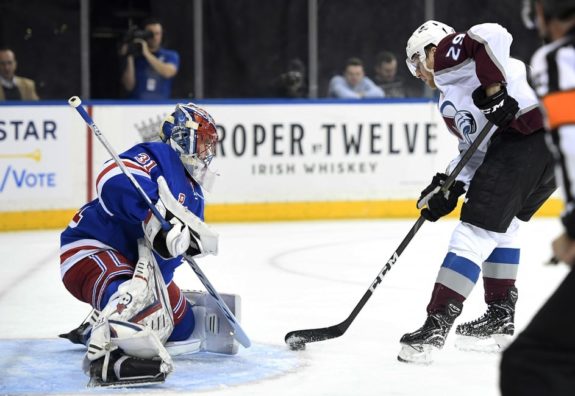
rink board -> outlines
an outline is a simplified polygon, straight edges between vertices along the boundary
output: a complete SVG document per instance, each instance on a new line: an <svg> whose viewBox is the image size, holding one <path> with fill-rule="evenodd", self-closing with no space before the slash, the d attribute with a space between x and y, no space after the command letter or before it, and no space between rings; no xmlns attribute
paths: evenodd
<svg viewBox="0 0 575 396"><path fill-rule="evenodd" d="M435 172L442 171L457 154L457 140L447 130L434 102L408 99L372 101L220 101L201 103L217 120L219 139L212 167L219 175L212 191L206 194L206 221L211 222L270 221L332 219L400 218L418 217L414 202ZM0 231L34 229L63 228L82 204L96 197L95 181L102 165L111 157L72 108L60 102L0 106ZM174 103L154 103L94 102L85 107L116 152L121 152L144 140L155 139L163 119L173 111ZM554 202L538 215L556 216L561 212L559 202Z"/></svg>
<svg viewBox="0 0 575 396"><path fill-rule="evenodd" d="M233 356L203 353L181 356L174 358L175 370L164 383L143 388L113 389L105 389L106 392L119 392L123 394L140 393L144 388L146 393L185 392L206 391L256 382L281 376L296 369L302 365L301 354L291 352L284 346L276 346L260 344L254 344L249 349L240 348L239 354ZM31 395L38 394L75 394L94 393L95 389L86 387L88 378L81 369L85 349L60 339L1 339L0 344L0 366L3 372L0 382L0 394L16 395L21 394Z"/></svg>

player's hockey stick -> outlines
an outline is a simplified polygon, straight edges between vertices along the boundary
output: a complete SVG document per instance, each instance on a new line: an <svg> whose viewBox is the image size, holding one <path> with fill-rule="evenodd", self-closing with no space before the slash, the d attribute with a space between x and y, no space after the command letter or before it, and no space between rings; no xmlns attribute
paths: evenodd
<svg viewBox="0 0 575 396"><path fill-rule="evenodd" d="M73 96L68 101L70 106L74 107L102 144L114 160L121 170L128 178L139 194L144 200L152 212L160 222L165 231L169 230L171 226L163 217L159 212L145 192L121 160L118 155L94 122L91 117L81 105L81 99L77 96ZM221 297L206 277L192 257L185 257L190 266L209 293L215 300L218 306L222 311L227 320L234 330L234 338L242 345L247 348L252 344L238 322Z"/></svg>
<svg viewBox="0 0 575 396"><path fill-rule="evenodd" d="M348 317L342 322L333 326L321 328L297 330L288 332L285 337L285 341L292 350L304 350L306 343L326 340L336 338L344 334L359 313L363 308L383 278L396 262L425 221L424 217L420 216L408 233L383 267ZM487 122L474 141L465 153L457 165L446 179L439 193L445 193L453 183L458 175L467 163L493 127L492 122Z"/></svg>

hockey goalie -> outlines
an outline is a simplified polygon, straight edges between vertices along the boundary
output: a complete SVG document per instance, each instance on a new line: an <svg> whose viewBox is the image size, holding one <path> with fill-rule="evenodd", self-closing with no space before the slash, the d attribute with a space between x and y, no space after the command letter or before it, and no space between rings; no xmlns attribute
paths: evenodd
<svg viewBox="0 0 575 396"><path fill-rule="evenodd" d="M160 141L137 144L119 156L120 161L111 160L105 164L97 179L98 197L81 208L61 235L61 276L66 289L76 298L91 305L93 311L79 327L61 336L73 342L87 345L87 351L83 364L84 370L90 377L89 386L122 386L163 382L173 369L172 355L189 352L206 351L228 354L237 354L238 345L233 336L234 332L221 308L210 294L203 292L185 292L174 283L174 270L188 258L217 254L218 235L204 223L204 189L209 189L215 175L208 167L214 155L218 137L215 122L209 114L195 104L177 104L175 111L161 124ZM153 204L170 228L166 231L118 163L124 165ZM222 295L232 314L239 318L240 298L235 295Z"/></svg>

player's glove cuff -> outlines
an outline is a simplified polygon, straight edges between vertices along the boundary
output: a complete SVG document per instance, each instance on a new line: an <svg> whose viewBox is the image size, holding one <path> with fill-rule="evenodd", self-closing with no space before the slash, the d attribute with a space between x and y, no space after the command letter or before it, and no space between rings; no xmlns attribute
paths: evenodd
<svg viewBox="0 0 575 396"><path fill-rule="evenodd" d="M506 88L503 84L500 90L491 96L487 96L484 89L481 86L473 91L472 96L474 104L479 108L488 120L499 127L504 127L511 123L519 110L519 106L517 101L513 97L509 96Z"/></svg>

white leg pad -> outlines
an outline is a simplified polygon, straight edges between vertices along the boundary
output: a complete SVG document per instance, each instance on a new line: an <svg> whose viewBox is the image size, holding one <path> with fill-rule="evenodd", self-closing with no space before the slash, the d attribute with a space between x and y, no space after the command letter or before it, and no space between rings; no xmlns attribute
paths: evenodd
<svg viewBox="0 0 575 396"><path fill-rule="evenodd" d="M155 332L148 327L144 326L138 326L131 323L115 321L110 321L110 329L115 331L119 335L116 337L112 337L111 341L128 355L145 359L151 359L159 356L163 361L171 366L172 362L171 358L167 351ZM135 327L140 327L139 331Z"/></svg>
<svg viewBox="0 0 575 396"><path fill-rule="evenodd" d="M237 353L239 348L239 344L235 339L233 335L233 329L229 324L224 315L212 297L207 292L195 291L184 291L184 295L192 305L192 309L194 314L195 324L194 331L190 338L201 340L201 350L209 352L233 355ZM239 295L231 294L221 294L222 298L230 310L239 322L241 318L241 299Z"/></svg>

